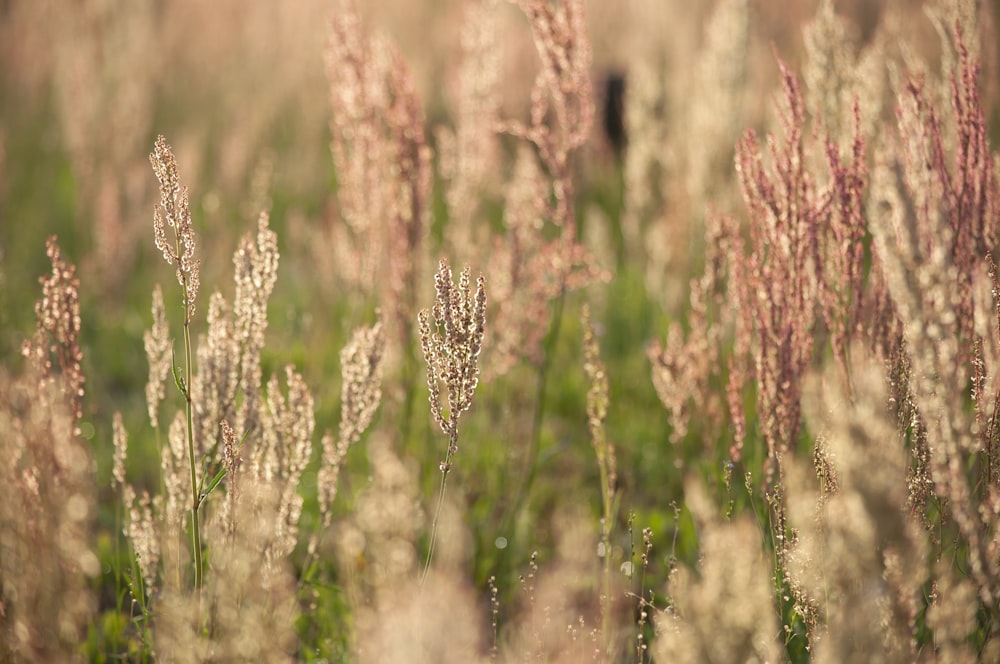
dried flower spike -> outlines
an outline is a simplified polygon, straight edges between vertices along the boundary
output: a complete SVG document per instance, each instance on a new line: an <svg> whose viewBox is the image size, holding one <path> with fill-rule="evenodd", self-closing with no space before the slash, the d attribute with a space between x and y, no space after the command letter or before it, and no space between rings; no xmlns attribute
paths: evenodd
<svg viewBox="0 0 1000 664"><path fill-rule="evenodd" d="M163 136L159 135L149 159L159 184L160 192L160 203L154 210L154 237L156 246L162 253L168 264L177 264L177 280L184 290L186 319L189 320L194 311L194 306L200 282L199 275L200 261L195 258L196 247L189 205L188 189L180 185L177 163L170 147ZM175 240L173 247L167 241L166 226L174 228Z"/></svg>
<svg viewBox="0 0 1000 664"><path fill-rule="evenodd" d="M127 431L124 426L122 416L120 412L115 412L113 416L113 441L114 447L112 481L112 487L123 486L125 482L125 466L127 454Z"/></svg>
<svg viewBox="0 0 1000 664"><path fill-rule="evenodd" d="M79 423L83 416L82 404L85 380L81 365L83 357L79 342L81 327L79 285L75 265L64 261L55 235L46 241L46 251L52 265L51 274L41 278L42 296L35 304L36 330L31 340L25 342L21 351L37 372L43 384L54 384L57 374L61 379L60 388L74 421L74 432L79 434Z"/></svg>
<svg viewBox="0 0 1000 664"><path fill-rule="evenodd" d="M165 381L170 373L171 363L171 346L162 290L158 283L153 289L152 304L153 326L144 333L144 346L149 366L149 378L146 388L147 409L151 424L154 428L158 428L158 416L160 403L165 397Z"/></svg>
<svg viewBox="0 0 1000 664"><path fill-rule="evenodd" d="M478 278L475 293L471 291L471 269L467 266L462 272L456 288L451 269L443 258L435 276L436 300L429 317L427 309L421 311L418 316L420 340L428 372L429 400L433 417L450 441L445 458L439 466L442 474L440 492L431 531L430 542L422 579L426 579L432 561L438 522L443 502L446 482L453 458L458 449L458 423L461 413L469 409L479 376L478 360L484 336L486 309L485 279L481 274ZM443 383L447 392L447 410L443 407L439 382Z"/></svg>
<svg viewBox="0 0 1000 664"><path fill-rule="evenodd" d="M341 351L340 356L342 376L341 407L341 418L337 440L328 434L323 437L323 454L318 483L319 503L324 526L328 526L332 515L330 509L332 502L336 496L339 472L350 446L359 441L364 431L368 428L381 401L383 365L386 346L385 330L379 313L379 319L372 327L362 327L355 329L349 342Z"/></svg>
<svg viewBox="0 0 1000 664"><path fill-rule="evenodd" d="M609 403L609 382L606 367L600 356L600 351L591 317L589 306L584 305L582 318L584 333L583 343L584 357L584 370L591 385L587 395L587 419L602 478L602 491L606 491L613 500L617 481L616 460L614 447L607 440L604 429Z"/></svg>
<svg viewBox="0 0 1000 664"><path fill-rule="evenodd" d="M177 380L185 401L186 443L189 466L191 501L190 519L191 527L191 544L195 574L194 587L201 589L203 568L199 508L200 504L194 421L195 402L192 395L193 355L190 329L200 280L199 275L200 262L195 258L195 242L187 188L180 185L177 163L164 137L159 135L149 159L160 188L160 201L154 208L154 240L168 264L177 263L176 276L182 289L184 313L183 329L184 345L184 362L183 377ZM180 458L180 436L172 426L168 434L175 457ZM172 248L167 240L166 225L174 229L175 242Z"/></svg>
<svg viewBox="0 0 1000 664"><path fill-rule="evenodd" d="M471 272L468 266L462 271L458 286L454 285L451 267L442 259L435 277L436 301L429 316L427 310L422 310L418 316L421 347L427 364L429 396L432 415L444 434L449 437L449 449L445 460L440 467L445 475L450 469L451 460L457 449L457 431L460 414L470 408L479 375L478 360L484 336L486 306L485 279L481 274L478 278L475 293L471 292ZM443 407L440 388L442 382L447 392L447 408Z"/></svg>

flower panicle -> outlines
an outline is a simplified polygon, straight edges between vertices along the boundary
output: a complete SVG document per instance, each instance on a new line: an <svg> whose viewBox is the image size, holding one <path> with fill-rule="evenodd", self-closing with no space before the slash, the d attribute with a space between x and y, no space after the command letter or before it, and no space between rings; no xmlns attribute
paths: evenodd
<svg viewBox="0 0 1000 664"><path fill-rule="evenodd" d="M485 335L486 305L485 278L480 274L473 292L470 267L463 269L456 286L451 268L445 260L441 260L435 278L436 300L430 312L422 310L417 317L422 351L427 365L429 397L432 417L450 441L447 459L440 465L444 473L450 468L450 459L457 450L457 428L460 415L470 409L474 392L478 384L479 370L478 361ZM447 393L446 409L441 398L441 384Z"/></svg>
<svg viewBox="0 0 1000 664"><path fill-rule="evenodd" d="M184 302L187 318L193 314L200 281L200 261L195 257L196 244L190 209L188 188L181 185L176 161L171 148L163 136L159 135L149 159L155 175L159 183L160 201L154 209L154 242L168 264L177 266L176 273L178 282L184 289ZM174 229L175 240L172 247L167 237L166 227Z"/></svg>

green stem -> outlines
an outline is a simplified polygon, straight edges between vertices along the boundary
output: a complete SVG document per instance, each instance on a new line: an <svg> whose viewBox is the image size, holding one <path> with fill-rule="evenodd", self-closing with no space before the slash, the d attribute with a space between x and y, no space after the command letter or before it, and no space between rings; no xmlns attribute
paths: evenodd
<svg viewBox="0 0 1000 664"><path fill-rule="evenodd" d="M546 395L549 372L560 331L566 293L563 288L554 302L553 313L541 363L537 367L536 393L531 435L528 442L527 457L521 475L523 479L516 491L506 493L514 496L514 502L505 512L502 518L499 532L508 539L508 550L513 553L517 550L514 546L516 538L515 527L517 518L524 506L537 475L538 458L541 445L540 441L546 410ZM504 555L502 560L498 577L507 580L513 572L513 568L516 562L513 555Z"/></svg>
<svg viewBox="0 0 1000 664"><path fill-rule="evenodd" d="M601 525L601 534L603 550L603 570L601 608L601 623L602 643L604 652L602 661L611 662L611 606L612 602L611 593L611 535L614 521L615 503L612 489L609 485L606 463L599 463L601 481L603 509L604 513Z"/></svg>
<svg viewBox="0 0 1000 664"><path fill-rule="evenodd" d="M436 539L439 520L443 504L446 486L446 482L453 456L453 451L457 446L457 421L452 426L451 434L449 436L449 448L442 466L442 475L440 488L435 513L433 519L427 556L421 577L420 584L422 586L426 579L431 565Z"/></svg>
<svg viewBox="0 0 1000 664"><path fill-rule="evenodd" d="M184 288L184 304L185 308L184 331L185 357L185 382L184 391L188 448L192 497L191 512L190 510L192 549L194 560L194 587L199 590L202 586L202 549L200 529L199 510L200 503L198 489L195 453L194 436L192 386L192 346L190 332L190 304L188 300L189 291L186 282Z"/></svg>
<svg viewBox="0 0 1000 664"><path fill-rule="evenodd" d="M115 519L114 524L113 555L115 578L115 587L116 609L120 615L122 612L122 600L123 596L122 587L122 583L123 573L121 567L121 545L124 538L123 532L124 508L123 500L120 495L118 500L116 500ZM120 645L119 640L120 632L116 631L112 636L112 648L117 652ZM118 490L121 491L121 486L118 486Z"/></svg>
<svg viewBox="0 0 1000 664"><path fill-rule="evenodd" d="M610 534L606 529L603 538L604 552L601 606L601 627L603 652L602 661L611 662L611 621L610 617L611 603L611 574L610 561L611 557L610 542Z"/></svg>
<svg viewBox="0 0 1000 664"><path fill-rule="evenodd" d="M554 302L553 316L541 364L538 367L536 386L535 409L533 416L532 429L526 462L525 478L519 491L515 492L516 497L514 505L508 513L505 526L509 526L516 518L523 506L537 475L537 460L541 445L540 438L546 410L545 394L547 389L549 371L560 331L565 299L565 290L562 290Z"/></svg>

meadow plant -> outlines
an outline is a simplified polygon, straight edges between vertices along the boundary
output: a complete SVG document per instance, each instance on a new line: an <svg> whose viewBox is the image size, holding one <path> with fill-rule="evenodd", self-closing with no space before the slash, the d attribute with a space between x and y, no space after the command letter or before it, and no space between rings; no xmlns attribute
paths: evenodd
<svg viewBox="0 0 1000 664"><path fill-rule="evenodd" d="M159 407L165 396L165 382L171 371L171 347L162 289L158 283L154 288L152 298L153 326L143 334L144 346L149 367L149 379L146 386L146 399L149 418L151 425L154 429L159 429Z"/></svg>
<svg viewBox="0 0 1000 664"><path fill-rule="evenodd" d="M826 457L822 469L831 476L817 486L807 467L790 468L786 502L797 537L789 553L789 573L801 613L821 626L810 634L813 656L819 662L867 661L872 652L878 652L889 661L913 661L916 654L914 634L920 606L920 587L914 580L922 578L927 553L919 522L910 515L905 494L906 452L886 404L885 382L878 363L864 357L863 349L858 348L852 393L847 391L832 369L821 376L809 375L804 388L804 409Z"/></svg>
<svg viewBox="0 0 1000 664"><path fill-rule="evenodd" d="M496 276L496 318L511 322L498 327L493 370L502 375L523 360L534 368L536 382L530 433L522 456L520 480L512 490L516 500L504 510L502 531L510 533L530 493L537 475L551 364L559 338L567 293L609 277L578 238L574 182L574 160L589 137L595 113L590 71L592 53L582 3L577 0L554 4L539 0L526 0L517 4L528 19L534 46L541 64L532 86L527 122L501 119L495 128L521 139L511 177L505 189L505 235L495 243L490 269Z"/></svg>
<svg viewBox="0 0 1000 664"><path fill-rule="evenodd" d="M601 272L594 269L588 253L577 241L572 157L587 140L594 118L593 92L590 79L591 47L584 23L583 4L577 0L553 5L542 0L524 0L517 3L528 18L536 50L541 61L541 68L533 84L528 124L515 121L499 122L499 129L525 140L534 147L541 165L549 180L549 190L545 194L545 218L558 228L558 235L549 258L549 279L555 282L557 310L567 290L580 287ZM558 311L552 318L557 321L561 315Z"/></svg>
<svg viewBox="0 0 1000 664"><path fill-rule="evenodd" d="M502 276L497 300L502 316L525 321L510 331L524 335L522 341L499 342L499 348L520 347L522 357L544 368L546 352L538 347L546 333L537 329L550 319L550 338L557 335L564 294L603 276L587 250L577 241L576 216L574 205L572 159L589 136L594 114L590 75L591 47L585 28L582 2L574 1L555 5L537 0L518 2L529 22L541 66L533 84L528 124L516 121L499 121L496 128L525 140L533 150L520 150L506 193L505 220L509 229L497 250L496 269ZM542 225L547 221L558 229L554 241L545 236ZM502 351L501 358L510 357L511 351ZM540 176L546 181L545 187L538 184ZM555 309L546 316L546 307Z"/></svg>
<svg viewBox="0 0 1000 664"><path fill-rule="evenodd" d="M540 159L552 176L555 207L552 217L557 224L571 226L575 221L572 214L572 181L569 170L571 153L586 141L593 119L594 111L589 73L591 50L585 27L582 2L572 1L555 6L539 0L523 0L518 4L529 20L536 49L541 60L541 69L535 80L531 96L530 124L510 123L505 128L513 134L525 138L538 148Z"/></svg>
<svg viewBox="0 0 1000 664"><path fill-rule="evenodd" d="M41 279L42 295L35 305L36 331L22 349L27 362L20 375L0 374L0 449L5 457L0 478L0 658L11 661L82 661L81 643L98 607L89 585L100 573L101 564L92 547L91 532L97 515L95 486L92 479L94 460L80 430L84 379L81 366L79 288L75 265L65 261L54 236L46 244L52 267L51 274Z"/></svg>
<svg viewBox="0 0 1000 664"><path fill-rule="evenodd" d="M285 366L286 397L277 376L271 376L266 388L266 405L261 412L261 429L259 441L246 456L244 475L250 481L273 482L278 498L275 511L269 516L274 520L268 539L274 542L263 552L268 563L284 560L291 554L296 544L303 499L298 492L298 486L312 451L312 440L315 427L313 398L301 375L291 366ZM256 517L257 521L268 518L268 512L262 509L262 514Z"/></svg>
<svg viewBox="0 0 1000 664"><path fill-rule="evenodd" d="M732 277L740 288L736 356L753 347L759 424L769 449L766 471L780 586L788 585L795 600L794 612L805 621L816 657L824 661L861 661L873 647L901 662L912 659L919 607L914 590L905 580L917 574L925 555L907 517L884 515L885 504L903 513L905 505L933 531L942 525L930 510L946 509L955 531L935 542L932 560L960 542L989 623L994 619L993 510L976 506L988 493L989 479L971 460L993 448L964 413L970 373L973 401L982 423L993 406L983 391L987 375L983 341L974 338L976 280L983 284L986 256L996 240L992 226L996 175L985 136L976 83L976 68L956 27L958 70L952 84L955 143L945 140L939 113L917 77L907 79L899 93L898 136L879 143L870 202L866 201L867 157L856 104L854 140L844 148L828 137L825 144L829 174L824 187L811 171L804 143L805 111L795 78L781 64L787 105L781 120L788 142L770 144L778 180L771 180L747 139L740 145L737 164L750 214L751 261L738 253ZM854 392L857 370L847 349L862 336L862 313L868 314L869 337L885 359L895 398L906 402L900 428L911 437L912 464L859 461L861 468L897 468L892 480L882 484L870 469L863 479L851 473L853 453L825 435L814 442L813 460L820 485L820 510L847 510L856 516L819 516L818 532L789 521L789 504L799 510L809 502L793 497L798 471L781 467L801 440L802 384L825 333L840 371L845 401L857 404L883 400ZM887 583L883 615L866 618L847 593L833 602L830 589ZM858 555L846 569L827 568L820 583L800 577L824 569L820 560L838 548L875 555L866 565ZM879 416L865 412L859 425L840 437L856 444L867 435L880 446L892 427L879 430ZM863 624L876 620L891 627L870 634L870 645L862 645ZM874 239L871 250L874 262L866 283L864 245L869 232ZM865 534L861 510L871 511L878 543ZM909 496L884 488L908 474ZM740 392L731 390L731 413L741 423ZM980 320L991 317L990 306L980 305ZM824 636L837 631L853 635L847 640ZM954 167L950 162L948 145L954 145ZM754 329L752 341L740 336ZM864 581L866 573L883 580ZM802 512L791 521L806 522Z"/></svg>
<svg viewBox="0 0 1000 664"><path fill-rule="evenodd" d="M913 660L922 606L912 578L922 578L921 566L958 547L966 558L988 624L995 605L991 495L993 380L990 376L994 305L988 293L995 277L987 257L996 240L993 229L996 171L978 95L978 70L957 22L951 38L956 53L950 112L939 110L918 74L907 77L899 88L898 132L878 140L869 194L868 149L874 113L848 98L864 85L869 63L846 64L846 54L834 53L843 90L819 92L804 96L792 71L779 60L784 93L778 117L783 137L769 139L765 152L749 132L737 147L736 166L750 220L745 241L733 229L723 235L710 230L708 244L715 248L729 243L728 290L736 305L736 333L728 380L734 462L743 459L742 442L748 434L744 390L751 375L755 396L754 423L767 445L764 473L770 535L775 553L775 582L789 652L795 652L796 620L805 621L808 649L820 661L862 661L875 649L900 662ZM818 485L812 513L801 488L809 484L794 457L807 443L802 417L805 378L826 353L826 343L840 374L826 373L828 386L838 385L847 404L887 404L886 411L863 412L848 433L813 438L811 455ZM682 384L698 385L698 364L684 355L701 337L683 344L672 326L667 348L653 345L654 383L685 433L684 401L669 388ZM809 37L814 59L843 39L830 6L824 6ZM893 453L909 449L910 463L860 459L842 443L883 446L887 435L898 441ZM880 397L867 366L851 356L868 354L856 344L865 338L883 361L893 398ZM878 615L868 616L848 588L884 587ZM692 285L693 325L703 328L705 288ZM967 621L964 628L941 625L947 647L954 648L954 632L969 634ZM874 556L866 567L859 555L839 567L849 557L836 549L862 551ZM942 535L938 509L947 511L948 534ZM824 516L828 510L848 510L855 516ZM883 482L870 469L877 466L890 474ZM807 110L806 99L832 105ZM970 386L974 419L965 414ZM820 114L810 133L809 110ZM712 274L710 252L705 280Z"/></svg>
<svg viewBox="0 0 1000 664"><path fill-rule="evenodd" d="M804 100L797 78L780 59L784 100L779 112L784 138L768 140L770 167L765 166L764 151L757 146L755 133L748 131L737 148L737 169L751 221L746 249L737 248L730 263L731 280L737 290L738 309L736 350L729 379L731 397L741 393L733 387L755 382L763 433L768 447L767 477L773 478L779 457L798 445L801 415L801 382L812 361L815 341L813 327L822 319L827 321L836 358L846 372L846 347L853 334L861 300L863 237L860 193L864 185L864 145L856 139L848 162L843 163L836 146L827 145L830 168L830 187L821 189L815 175L808 170ZM734 418L741 418L742 404L731 398L730 408ZM734 461L740 458L743 440L734 440Z"/></svg>
<svg viewBox="0 0 1000 664"><path fill-rule="evenodd" d="M701 550L698 575L686 568L679 568L671 576L666 591L671 603L655 616L656 638L651 647L654 660L683 662L726 661L757 662L777 661L779 656L778 627L773 606L773 590L769 582L768 563L759 545L760 532L748 518L726 523L722 521L702 488L690 482L685 489L685 500L700 529L699 537Z"/></svg>
<svg viewBox="0 0 1000 664"><path fill-rule="evenodd" d="M505 321L505 325L495 331L488 356L487 368L490 375L503 376L521 361L542 367L550 303L556 296L554 281L549 278L551 259L551 245L544 244L540 224L546 213L546 190L537 161L530 147L523 145L518 148L511 177L504 191L504 215L505 235L495 238L489 268L495 279L491 282L496 317Z"/></svg>
<svg viewBox="0 0 1000 664"><path fill-rule="evenodd" d="M437 509L435 514L424 576L431 565L438 517L444 497L446 483L458 446L458 426L460 416L470 408L479 377L478 361L485 335L486 310L487 302L484 276L478 276L474 294L471 283L471 269L467 266L461 274L458 284L454 283L452 272L446 261L442 260L435 276L436 298L430 317L425 309L418 314L420 341L427 368L427 380L431 413L436 424L448 439L448 447L444 458L439 465L442 477ZM446 392L446 401L442 400L441 389L442 383Z"/></svg>
<svg viewBox="0 0 1000 664"><path fill-rule="evenodd" d="M227 305L218 293L213 293L214 314L210 310L206 343L199 343L198 364L199 370L195 382L198 407L198 427L200 438L206 446L203 452L215 452L218 444L218 422L232 418L234 428L242 435L260 426L264 408L260 402L259 387L262 381L261 356L268 324L267 305L276 283L279 260L277 236L269 227L269 215L265 210L258 217L256 234L246 233L242 238L233 257L235 289L231 314L226 317ZM213 445L207 446L208 441L216 441Z"/></svg>
<svg viewBox="0 0 1000 664"><path fill-rule="evenodd" d="M617 518L617 464L614 446L606 439L605 424L609 403L609 382L606 366L602 362L588 304L583 307L583 330L584 370L591 385L587 395L587 420L599 470L602 507L600 535L601 539L599 552L603 563L603 571L601 603L601 647L605 661L610 659L613 651L611 629L611 612L612 602L611 591L612 547L611 542L612 530Z"/></svg>
<svg viewBox="0 0 1000 664"><path fill-rule="evenodd" d="M816 14L802 30L806 55L802 70L806 105L824 128L829 140L840 142L840 148L847 150L857 134L853 130L857 129L866 142L872 141L879 127L887 100L887 75L885 64L886 39L881 33L874 35L869 45L862 44L858 29L848 18L837 13L833 1L823 0L817 9Z"/></svg>
<svg viewBox="0 0 1000 664"><path fill-rule="evenodd" d="M410 72L399 51L385 35L368 35L353 2L343 0L332 15L325 59L332 111L330 148L338 179L337 198L340 222L332 228L332 249L345 282L378 299L387 316L388 336L395 354L409 351L411 322L416 309L416 285L421 265L419 250L426 234L426 220L431 194L431 152L427 144L422 106ZM326 263L325 255L317 254L317 262Z"/></svg>
<svg viewBox="0 0 1000 664"><path fill-rule="evenodd" d="M723 366L720 347L729 323L725 310L727 290L728 257L739 237L735 219L720 213L712 213L706 223L706 264L702 275L690 281L687 332L678 321L669 327L665 344L656 339L646 350L651 364L652 381L658 397L671 414L671 442L678 447L689 432L693 417L697 415L700 427L706 431L705 442L712 440L714 431L721 427L725 418L725 404L712 386L713 381L721 381ZM741 439L737 429L736 440ZM679 455L678 462L682 462L683 456Z"/></svg>
<svg viewBox="0 0 1000 664"><path fill-rule="evenodd" d="M155 99L154 73L161 65L162 50L148 47L158 30L156 13L149 2L128 3L114 2L103 5L85 3L70 8L43 1L31 10L45 26L47 58L25 68L34 71L28 77L45 71L51 79L45 89L52 96L53 110L78 188L77 218L92 217L95 227L92 250L80 263L81 274L100 291L104 305L114 307L128 282L127 275L136 263L138 240L143 235L133 220L145 203L144 148L151 130ZM31 60L37 59L37 50L19 54ZM34 94L30 93L24 98L28 107ZM23 38L13 35L5 38L17 42ZM24 24L11 29L22 32Z"/></svg>
<svg viewBox="0 0 1000 664"><path fill-rule="evenodd" d="M371 482L357 496L355 509L337 544L338 553L342 559L341 570L348 583L349 592L360 586L355 605L359 606L370 597L373 589L376 601L382 593L395 598L396 586L412 578L418 567L417 539L427 521L421 504L415 469L406 463L392 448L390 438L375 434L368 444L368 456L374 472Z"/></svg>
<svg viewBox="0 0 1000 664"><path fill-rule="evenodd" d="M199 274L187 190L179 185L176 160L161 136L151 159L161 186L161 202L154 217L155 242L170 262L176 262L183 295L186 367L181 375L174 365L161 290L157 287L153 296L153 327L144 338L151 375L146 389L149 418L156 428L166 371L170 368L186 404L170 423L161 455L161 494L154 497L124 482L125 449L124 426L116 425L115 477L122 487L128 517L125 525L137 566L129 581L131 591L142 612L142 648L167 658L275 660L290 657L295 647L293 626L297 615L296 583L288 560L297 543L302 501L297 488L313 451L314 399L300 374L286 366L284 387L275 375L263 384L261 358L267 326L267 304L277 277L278 260L277 239L266 212L259 216L256 233L245 235L233 256L235 292L232 308L218 291L209 299L207 331L193 351L190 334ZM188 552L178 545L185 511L189 513L192 544ZM192 589L181 571L191 556L196 566ZM247 639L242 633L247 620L259 622L258 638ZM207 500L217 490L226 494L213 508ZM175 246L166 243L167 226L175 228ZM264 625L275 618L281 623L265 630ZM190 363L197 356L197 372Z"/></svg>
<svg viewBox="0 0 1000 664"><path fill-rule="evenodd" d="M441 663L447 664L479 661L482 650L481 626L477 616L479 598L461 578L450 574L433 573L430 582L419 587L413 579L398 580L391 596L387 594L376 615L369 616L362 614L361 637L357 650L357 661L375 664L388 664L401 661L425 664ZM406 601L398 601L398 597L405 597Z"/></svg>
<svg viewBox="0 0 1000 664"><path fill-rule="evenodd" d="M502 162L499 142L495 129L499 116L500 94L499 90L502 49L498 37L497 14L498 0L485 1L465 4L460 38L461 54L454 103L456 116L454 128L442 127L436 132L440 174L447 181L446 196L449 220L447 239L453 254L465 256L469 260L480 260L482 249L489 246L485 232L489 228L483 221L483 201L497 189Z"/></svg>
<svg viewBox="0 0 1000 664"><path fill-rule="evenodd" d="M75 422L60 386L61 380L41 380L39 375L30 370L18 378L5 374L0 379L0 424L4 431L3 451L7 460L2 473L3 488L0 497L0 590L0 657L9 661L82 661L81 645L98 609L90 588L92 580L100 575L101 566L92 544L91 533L97 513L95 488L92 480L94 461L86 444L74 431Z"/></svg>
<svg viewBox="0 0 1000 664"><path fill-rule="evenodd" d="M380 319L372 327L358 328L353 332L350 342L340 352L342 378L341 399L341 416L337 439L329 435L324 436L322 443L323 453L318 479L320 507L324 527L329 527L332 516L331 506L337 493L339 472L344 462L349 448L358 441L369 426L381 401L382 368L385 346L385 336Z"/></svg>
<svg viewBox="0 0 1000 664"><path fill-rule="evenodd" d="M201 586L203 568L199 510L200 501L195 454L194 401L192 393L193 351L190 329L200 282L200 261L194 257L196 247L187 188L181 186L176 161L170 148L163 137L159 136L149 159L160 186L160 203L154 210L154 238L156 246L168 264L176 264L176 276L182 290L184 355L183 374L176 379L185 401L186 437L190 477L190 523L191 549L194 567L194 583L196 588ZM167 237L166 226L174 230L173 247ZM179 435L170 435L172 443L179 439ZM179 445L171 445L175 452Z"/></svg>
<svg viewBox="0 0 1000 664"><path fill-rule="evenodd" d="M635 57L629 63L627 74L628 87L624 107L624 122L628 145L623 158L622 179L624 210L620 221L626 254L640 259L647 254L640 249L646 244L646 234L651 218L662 209L664 192L670 160L668 149L670 124L664 120L668 103L668 94L665 88L667 78L657 65L657 59L650 57ZM650 275L662 281L662 270L650 270ZM657 249L669 250L669 246L652 245Z"/></svg>
<svg viewBox="0 0 1000 664"><path fill-rule="evenodd" d="M644 283L666 309L679 314L687 299L687 281L674 279L672 275L697 270L702 230L708 231L713 213L732 214L739 197L732 166L735 145L744 127L760 124L750 104L753 52L752 9L745 0L726 0L708 5L667 7L659 3L633 3L632 31L637 37L628 41L630 48L626 71L628 89L625 118L628 147L625 153L622 177L623 197L622 232L631 262L642 262ZM705 252L715 250L706 236ZM671 31L671 39L663 39L662 32ZM707 13L703 25L696 18ZM659 33L650 29L657 24Z"/></svg>
<svg viewBox="0 0 1000 664"><path fill-rule="evenodd" d="M43 390L50 390L58 381L59 389L66 400L66 405L74 423L74 434L79 435L79 422L83 415L82 407L85 379L81 366L83 357L79 339L81 326L79 284L76 274L76 266L65 261L54 235L46 242L46 252L52 264L50 275L41 279L42 296L35 304L36 329L33 337L22 346L21 352L36 373Z"/></svg>
<svg viewBox="0 0 1000 664"><path fill-rule="evenodd" d="M598 543L595 533L582 509L566 506L553 516L558 526L556 544L551 560L539 562L539 552L533 552L519 578L520 588L517 611L512 615L507 626L504 647L500 649L499 661L603 662L616 657L619 651L624 594L618 579L614 577L610 595L602 595L601 582L597 580L601 567L592 554ZM612 640L609 649L602 630L602 617L606 606L610 606L608 630Z"/></svg>
<svg viewBox="0 0 1000 664"><path fill-rule="evenodd" d="M994 305L976 307L977 282L997 296L987 257L997 242L997 173L985 135L985 123L977 91L977 64L964 47L964 36L956 31L959 58L952 84L952 122L945 123L923 92L920 82L911 79L900 93L898 120L901 154L895 160L883 154L874 188L878 193L876 213L871 215L871 228L888 287L902 322L902 336L910 361L908 387L918 420L914 457L926 467L926 483L949 516L967 552L970 576L991 622L996 620L997 572L993 502L995 479L988 470L995 465L991 427L981 425L990 419L996 403L986 388L989 370L982 349L993 344L996 328L984 322L993 318ZM954 126L954 155L949 157L943 126ZM976 417L967 416L964 395L971 393Z"/></svg>
<svg viewBox="0 0 1000 664"><path fill-rule="evenodd" d="M722 194L723 190L714 191L724 179L718 174L728 171L732 160L733 148L741 130L739 113L714 113L709 109L726 108L738 109L742 106L747 74L747 51L749 47L750 7L746 0L725 0L716 4L704 31L704 44L697 62L697 71L692 72L693 99L685 103L681 111L689 115L684 119L689 128L685 135L676 137L684 141L683 149L686 174L686 189L691 201L691 210L696 213L716 194Z"/></svg>
<svg viewBox="0 0 1000 664"><path fill-rule="evenodd" d="M182 589L166 588L156 603L154 628L155 648L158 656L170 660L205 661L292 661L296 648L294 625L298 610L294 575L287 557L281 557L287 546L287 525L283 517L286 512L285 483L281 478L269 479L236 473L230 476L230 495L239 496L232 503L228 518L215 520L206 530L205 542L211 553L205 583L200 593L192 594Z"/></svg>
<svg viewBox="0 0 1000 664"><path fill-rule="evenodd" d="M916 240L922 251L928 252L944 231L949 239L948 256L957 271L957 311L960 340L966 350L973 341L973 275L982 265L986 252L995 248L999 237L1000 192L995 165L986 134L986 127L978 91L979 65L969 53L962 35L958 33L956 40L959 55L958 68L952 80L950 113L936 109L924 90L924 84L917 78L909 78L900 94L898 117L901 159L908 193L912 198ZM953 126L955 135L946 135L945 126ZM937 223L945 224L945 229L934 228Z"/></svg>

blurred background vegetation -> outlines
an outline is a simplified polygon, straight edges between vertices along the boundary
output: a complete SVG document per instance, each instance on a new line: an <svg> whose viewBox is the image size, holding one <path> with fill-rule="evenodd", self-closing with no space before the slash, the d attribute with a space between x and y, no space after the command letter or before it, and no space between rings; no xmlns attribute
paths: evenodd
<svg viewBox="0 0 1000 664"><path fill-rule="evenodd" d="M151 218L157 188L146 158L158 133L168 136L189 189L202 260L203 317L211 290L232 293L232 256L238 237L253 228L260 210L268 207L282 254L278 282L270 304L264 375L290 363L303 373L316 398L317 431L337 429L340 395L339 351L356 325L369 324L378 302L362 300L323 276L331 272L311 250L311 238L336 222L337 177L330 156L330 100L322 61L331 4L325 0L273 3L183 0L0 0L0 356L10 370L20 366L19 349L32 330L38 278L49 270L44 239L56 234L67 260L80 266L86 394L83 432L97 457L97 485L107 488L112 470L112 412L121 411L130 434L129 481L152 489L158 481L156 446L147 419L143 390L148 372L141 336L150 323L150 294L155 283L164 283L173 330L178 330L180 307L172 273L153 246ZM584 505L597 523L601 504L598 472L584 414L588 384L582 368L580 307L590 301L611 383L607 436L618 451L620 520L613 545L626 557L633 540L625 524L630 513L635 531L653 528L655 560L647 586L661 587L672 557L693 563L697 543L689 515L675 513L686 472L704 479L722 506L733 499L737 512L749 502L740 472L727 482L728 433L696 419L678 445L671 442L672 425L652 386L646 348L687 316L688 281L702 269L707 204L739 216L742 208L732 174L732 148L744 127L771 127L770 109L779 76L771 48L796 67L804 52L802 30L819 3L750 1L737 96L733 108L700 107L688 116L676 110L706 99L699 87L713 85L696 67L711 55L713 2L591 0L588 4L596 107L605 109L609 80L622 78L628 106L637 63L652 61L663 80L665 137L682 137L698 114L725 114L734 127L719 140L729 142L697 191L664 185L647 209L632 209L623 185L625 164L600 119L576 162L577 215L583 239L612 277L570 294L554 339L539 446L528 496L513 495L523 476L536 402L537 371L523 363L502 377L484 376L464 425L450 493L466 507L464 519L473 539L468 571L481 587L496 573L505 599L513 592L533 550L552 556L559 507ZM461 0L384 0L362 4L366 22L395 42L412 70L434 148L437 127L454 125L464 5ZM525 118L537 62L525 21L512 6L499 5L501 116ZM912 39L935 58L939 41L918 0L835 2L862 49L890 11L915 30ZM398 452L418 471L426 510L432 505L445 440L432 427L420 365L414 421ZM485 271L489 245L464 255L448 242L452 226L441 178L436 176L426 256ZM338 514L346 514L371 474L363 444L352 450L338 496ZM99 539L106 567L102 583L110 588L115 495L103 488ZM983 41L984 97L996 132L998 43ZM317 452L299 490L307 497L304 530L314 518ZM478 223L495 230L503 228L501 199L493 195ZM764 449L758 439L749 444L744 468L759 476ZM675 170L695 147L678 142L663 147ZM426 307L434 296L431 274L425 269L417 289ZM666 228L635 243L629 223ZM502 138L507 165L517 149L513 138ZM386 376L387 399L400 385Z"/></svg>

